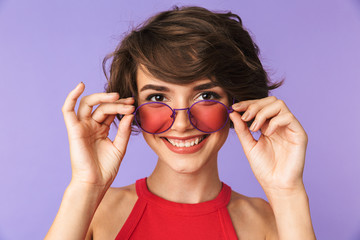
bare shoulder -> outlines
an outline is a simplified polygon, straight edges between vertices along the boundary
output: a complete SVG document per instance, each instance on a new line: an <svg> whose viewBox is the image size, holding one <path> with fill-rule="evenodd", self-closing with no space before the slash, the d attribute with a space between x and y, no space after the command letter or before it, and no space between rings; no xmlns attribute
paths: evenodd
<svg viewBox="0 0 360 240"><path fill-rule="evenodd" d="M127 219L131 212L138 198L136 193L135 184L134 184L119 188L109 188L103 199L97 209L90 225L88 233L86 239L115 239L115 238Z"/></svg>
<svg viewBox="0 0 360 240"><path fill-rule="evenodd" d="M248 197L238 193L234 191L232 191L231 199L229 204L228 209L232 222L237 233L239 239L277 239L277 232L275 219L273 211L269 203L263 199L259 198Z"/></svg>

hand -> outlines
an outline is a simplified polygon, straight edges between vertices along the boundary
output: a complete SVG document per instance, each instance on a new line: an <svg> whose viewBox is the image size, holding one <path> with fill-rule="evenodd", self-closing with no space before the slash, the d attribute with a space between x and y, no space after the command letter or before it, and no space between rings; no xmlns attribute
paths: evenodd
<svg viewBox="0 0 360 240"><path fill-rule="evenodd" d="M78 98L83 92L85 88L85 84L81 83L69 93L62 108L64 118L67 129L70 148L70 153L72 169L72 182L83 183L98 187L109 187L116 176L121 162L125 154L127 145L131 131L131 125L133 118L132 112L134 111L134 98L120 99L118 93L97 93L83 97L80 102L77 115L74 110ZM110 126L117 114L121 114L125 115L120 121L116 137L113 142L108 137ZM100 104L93 113L92 112L94 106Z"/></svg>
<svg viewBox="0 0 360 240"><path fill-rule="evenodd" d="M299 122L290 111L283 101L273 96L261 99L244 101L233 105L234 112L229 115L234 124L235 130L242 145L244 152L257 179L263 188L265 192L275 190L292 190L303 186L302 177L305 159L305 155L308 138L306 133ZM259 139L255 140L249 130L246 123L256 117L249 129L254 132L260 130L261 134ZM237 112L244 112L242 116Z"/></svg>

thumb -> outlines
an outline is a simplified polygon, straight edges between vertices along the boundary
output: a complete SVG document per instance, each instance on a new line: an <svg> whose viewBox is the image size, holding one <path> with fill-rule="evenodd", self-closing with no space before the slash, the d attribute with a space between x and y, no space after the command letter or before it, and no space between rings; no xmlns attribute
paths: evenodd
<svg viewBox="0 0 360 240"><path fill-rule="evenodd" d="M233 123L235 131L236 132L239 139L243 148L245 154L248 156L248 154L251 150L256 145L257 141L255 140L247 126L246 122L241 119L241 115L237 112L233 111L229 116Z"/></svg>
<svg viewBox="0 0 360 240"><path fill-rule="evenodd" d="M133 115L126 115L120 120L117 133L115 138L113 142L114 146L119 150L122 155L122 159L124 157L131 132L131 124L133 120Z"/></svg>

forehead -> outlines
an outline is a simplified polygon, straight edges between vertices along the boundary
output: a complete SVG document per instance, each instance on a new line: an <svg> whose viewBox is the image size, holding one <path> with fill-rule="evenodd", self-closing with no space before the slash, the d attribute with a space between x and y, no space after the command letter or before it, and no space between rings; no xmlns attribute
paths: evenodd
<svg viewBox="0 0 360 240"><path fill-rule="evenodd" d="M179 84L167 82L162 80L158 79L150 74L144 67L139 67L137 70L137 75L136 79L137 87L139 91L145 86L150 84L153 85L158 85L165 86L169 88L184 87L189 87L193 88L195 86L204 84L211 83L215 86L215 82L214 84L210 79L206 78L199 80L186 84Z"/></svg>

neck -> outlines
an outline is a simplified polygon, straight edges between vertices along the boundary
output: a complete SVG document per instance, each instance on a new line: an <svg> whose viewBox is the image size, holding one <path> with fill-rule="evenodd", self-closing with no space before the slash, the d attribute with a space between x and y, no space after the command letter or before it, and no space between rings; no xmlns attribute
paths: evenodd
<svg viewBox="0 0 360 240"><path fill-rule="evenodd" d="M147 185L150 191L156 195L167 200L180 203L198 203L208 201L214 199L218 195L221 190L222 184L219 178L217 163L217 157L214 161L210 161L199 171L188 173L183 173L177 172L170 168L159 160L152 174L147 178Z"/></svg>

